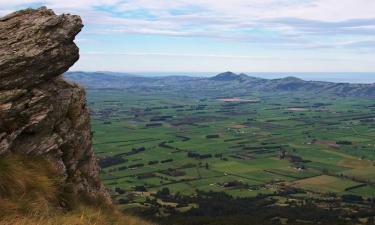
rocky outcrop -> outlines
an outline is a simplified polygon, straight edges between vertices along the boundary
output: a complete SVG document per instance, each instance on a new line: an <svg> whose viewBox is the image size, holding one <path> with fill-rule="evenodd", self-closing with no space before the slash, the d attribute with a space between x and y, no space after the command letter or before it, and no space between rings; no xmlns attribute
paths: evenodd
<svg viewBox="0 0 375 225"><path fill-rule="evenodd" d="M109 198L98 178L99 168L93 154L89 112L86 102L84 89L77 85L64 80L61 75L71 67L79 58L78 47L72 42L83 26L80 17L66 14L56 16L52 10L43 7L38 9L29 9L13 13L0 19L0 155L17 153L32 156L42 156L47 158L55 164L61 174L65 183L76 193L84 192Z"/></svg>

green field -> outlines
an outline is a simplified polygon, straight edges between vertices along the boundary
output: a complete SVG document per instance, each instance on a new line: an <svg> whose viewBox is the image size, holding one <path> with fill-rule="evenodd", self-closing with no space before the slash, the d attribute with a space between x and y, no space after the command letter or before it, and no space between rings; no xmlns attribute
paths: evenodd
<svg viewBox="0 0 375 225"><path fill-rule="evenodd" d="M147 207L150 198L158 199L154 193L166 188L173 194L192 196L199 191L223 192L235 197L251 197L270 194L277 196L280 190L292 189L301 191L300 197L315 195L324 198L327 194L344 195L357 195L364 198L373 197L375 192L375 108L371 107L373 100L369 99L305 96L301 94L272 96L256 94L240 97L244 101L222 100L222 98L237 97L212 95L201 96L173 93L151 90L139 90L93 89L89 91L89 102L92 112L92 124L94 132L94 148L103 168L101 176L105 184L124 208Z"/></svg>

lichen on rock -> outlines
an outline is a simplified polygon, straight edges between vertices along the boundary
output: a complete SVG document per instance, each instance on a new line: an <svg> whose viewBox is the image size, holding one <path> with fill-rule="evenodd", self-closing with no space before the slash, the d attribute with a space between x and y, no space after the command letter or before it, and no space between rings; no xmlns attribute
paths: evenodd
<svg viewBox="0 0 375 225"><path fill-rule="evenodd" d="M74 41L75 37L83 27L80 17L67 14L57 15L51 10L43 7L38 9L27 9L13 13L0 19L0 156L6 154L21 154L31 156L42 156L48 159L57 166L65 183L71 186L74 193L85 193L102 196L109 200L108 195L98 178L99 168L93 154L89 110L86 103L85 90L77 85L66 81L60 76L65 72L79 59L79 50Z"/></svg>

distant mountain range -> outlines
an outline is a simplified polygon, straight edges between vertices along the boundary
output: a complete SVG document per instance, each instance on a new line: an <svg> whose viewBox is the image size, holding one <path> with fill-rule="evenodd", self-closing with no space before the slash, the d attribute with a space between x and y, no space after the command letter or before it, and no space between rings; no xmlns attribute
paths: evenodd
<svg viewBox="0 0 375 225"><path fill-rule="evenodd" d="M269 93L278 92L276 93L287 92L303 92L317 94L328 94L340 96L367 97L375 97L375 84L361 84L339 83L316 81L307 81L294 77L289 77L277 79L266 79L249 76L245 74L237 74L230 72L225 72L209 78L181 76L147 77L121 73L99 72L69 72L65 74L66 78L82 85L87 88L93 88L97 89L106 88L142 88L175 89L182 91L232 91L236 93L265 92Z"/></svg>

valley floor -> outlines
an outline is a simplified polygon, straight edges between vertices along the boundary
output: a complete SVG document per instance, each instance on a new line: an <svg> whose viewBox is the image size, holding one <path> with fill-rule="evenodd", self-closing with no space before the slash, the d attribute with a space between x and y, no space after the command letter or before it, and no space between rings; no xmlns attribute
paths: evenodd
<svg viewBox="0 0 375 225"><path fill-rule="evenodd" d="M202 95L153 89L89 89L88 94L93 119L92 124L94 131L94 147L103 168L101 177L106 186L111 189L114 199L124 210L138 213L166 224L173 224L176 220L183 224L200 224L193 221L205 221L208 217L224 215L234 220L251 215L268 221L273 220L272 224L285 223L296 224L302 221L312 222L319 218L328 223L337 222L344 224L369 223L374 220L375 184L375 107L372 99L328 96L306 96L302 93L273 95L259 94L236 96L214 93ZM219 198L227 205L231 205L232 209L219 204ZM241 209L233 210L244 202L248 202ZM317 214L306 214L306 208ZM190 217L189 222L180 219ZM232 224L228 223L210 223L206 224ZM210 199L211 205L203 199ZM263 211L253 210L255 206Z"/></svg>

